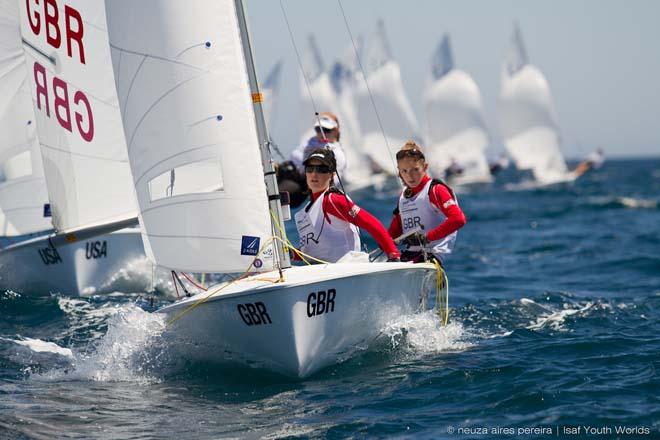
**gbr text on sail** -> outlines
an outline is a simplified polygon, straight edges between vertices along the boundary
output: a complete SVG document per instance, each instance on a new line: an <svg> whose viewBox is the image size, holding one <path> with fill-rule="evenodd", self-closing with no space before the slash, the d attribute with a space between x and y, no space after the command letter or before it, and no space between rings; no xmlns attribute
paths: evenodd
<svg viewBox="0 0 660 440"><path fill-rule="evenodd" d="M58 52L66 50L66 56L82 66L86 64L84 41L85 31L83 18L78 10L66 4L60 4L55 0L25 0L27 27L33 38L27 38L37 44L27 43L53 65L48 67L37 60L32 65L34 87L37 109L50 118L54 116L61 127L70 132L77 132L85 142L92 142L94 135L94 120L92 106L85 92L76 88L54 74L57 59L36 48L44 42Z"/></svg>

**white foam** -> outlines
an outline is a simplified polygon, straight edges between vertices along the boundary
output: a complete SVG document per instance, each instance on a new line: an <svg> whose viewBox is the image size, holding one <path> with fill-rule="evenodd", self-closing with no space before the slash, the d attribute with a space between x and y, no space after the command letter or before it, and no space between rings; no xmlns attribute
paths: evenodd
<svg viewBox="0 0 660 440"><path fill-rule="evenodd" d="M47 353L61 355L61 356L73 358L73 354L71 350L67 348L61 347L55 343L41 340L40 339L24 338L19 340L3 339L19 345L24 346L37 353Z"/></svg>
<svg viewBox="0 0 660 440"><path fill-rule="evenodd" d="M587 302L584 306L564 304L564 309L539 316L536 320L526 327L527 329L534 330L539 330L548 327L557 331L566 331L564 325L567 318L574 315L586 312L594 306L594 302Z"/></svg>
<svg viewBox="0 0 660 440"><path fill-rule="evenodd" d="M56 370L37 376L38 379L53 380L131 381L148 382L156 381L148 374L153 370L155 359L151 355L158 356L158 350L150 350L154 347L158 348L160 343L160 337L165 327L164 317L160 314L148 313L133 305L125 305L117 308L116 313L108 319L108 329L105 335L90 347L88 352L74 352L71 367L64 370Z"/></svg>
<svg viewBox="0 0 660 440"><path fill-rule="evenodd" d="M621 197L618 199L620 203L629 208L638 209L653 209L657 208L658 204L656 200L642 199L638 199L630 197Z"/></svg>
<svg viewBox="0 0 660 440"><path fill-rule="evenodd" d="M405 332L405 340L412 351L424 354L463 350L474 345L466 340L469 336L465 331L461 323L455 322L450 322L447 326L441 327L437 314L433 310L429 310L422 313L404 316L391 323L383 330L383 334L389 337L396 348Z"/></svg>

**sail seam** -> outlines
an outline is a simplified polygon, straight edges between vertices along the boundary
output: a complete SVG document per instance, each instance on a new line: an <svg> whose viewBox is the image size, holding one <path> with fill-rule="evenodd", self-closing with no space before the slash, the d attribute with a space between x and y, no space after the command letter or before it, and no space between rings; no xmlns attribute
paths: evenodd
<svg viewBox="0 0 660 440"><path fill-rule="evenodd" d="M216 146L220 146L220 143L213 143L189 149L168 157L154 164L149 168L142 173L139 178L135 179L135 185L137 186L145 177L151 171L159 165L168 161L174 158L191 152L200 150L206 148Z"/></svg>

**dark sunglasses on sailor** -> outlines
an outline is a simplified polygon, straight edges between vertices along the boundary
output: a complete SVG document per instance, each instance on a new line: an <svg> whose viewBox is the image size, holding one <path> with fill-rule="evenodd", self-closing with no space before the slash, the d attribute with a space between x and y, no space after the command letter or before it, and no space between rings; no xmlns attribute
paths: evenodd
<svg viewBox="0 0 660 440"><path fill-rule="evenodd" d="M400 160L404 158L409 157L421 159L425 159L424 155L420 150L416 149L409 149L405 150L401 150L396 153L396 160Z"/></svg>
<svg viewBox="0 0 660 440"><path fill-rule="evenodd" d="M320 126L316 126L315 129L318 133L328 133L333 131L334 129L323 128L323 130Z"/></svg>
<svg viewBox="0 0 660 440"><path fill-rule="evenodd" d="M333 172L332 171L329 166L325 165L306 165L305 168L305 172L308 173L313 173L313 172L325 174Z"/></svg>

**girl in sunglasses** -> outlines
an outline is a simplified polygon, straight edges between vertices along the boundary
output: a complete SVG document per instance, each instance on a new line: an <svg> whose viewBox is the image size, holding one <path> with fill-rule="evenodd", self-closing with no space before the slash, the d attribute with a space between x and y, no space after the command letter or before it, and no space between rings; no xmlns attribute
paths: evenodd
<svg viewBox="0 0 660 440"><path fill-rule="evenodd" d="M381 223L372 215L352 202L346 195L331 185L337 165L334 153L328 148L320 148L311 152L304 162L306 179L310 194L310 200L306 207L296 213L295 220L300 240L300 249L306 254L323 261L335 262L350 251L361 251L361 246L358 227L363 228L372 236L391 261L398 261L400 255L396 246Z"/></svg>
<svg viewBox="0 0 660 440"><path fill-rule="evenodd" d="M441 180L432 179L427 175L428 164L420 147L413 141L408 141L396 154L399 176L405 186L405 190L401 194L389 228L390 237L408 236L404 241L407 247L401 255L401 260L418 262L434 258L442 263L441 256L451 253L457 236L457 230L466 225L466 218L458 204L457 199L452 189Z"/></svg>

